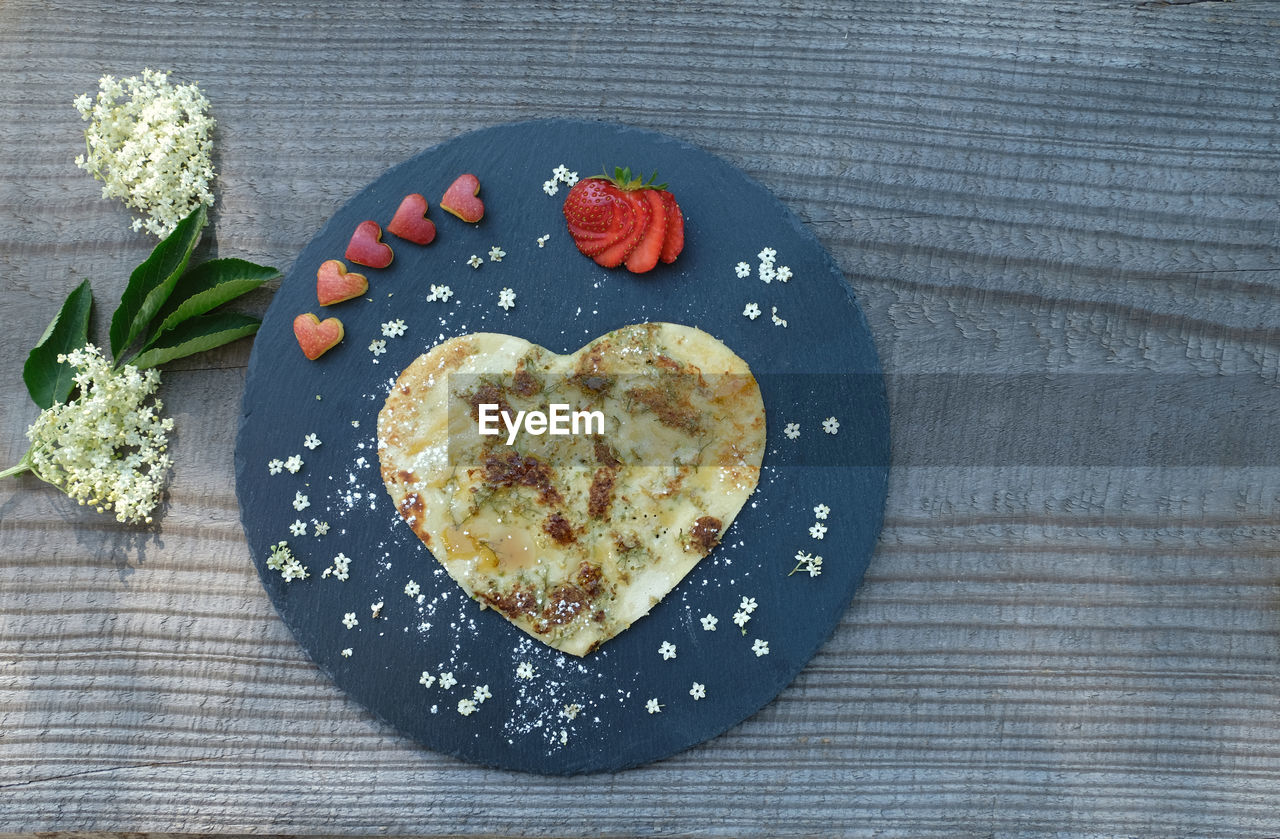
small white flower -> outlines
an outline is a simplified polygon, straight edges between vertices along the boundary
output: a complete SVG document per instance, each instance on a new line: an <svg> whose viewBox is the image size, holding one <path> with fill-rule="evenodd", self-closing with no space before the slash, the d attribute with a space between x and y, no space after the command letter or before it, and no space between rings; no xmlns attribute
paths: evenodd
<svg viewBox="0 0 1280 839"><path fill-rule="evenodd" d="M783 432L788 438L793 440L796 439L800 436L800 427L798 423L791 422L787 424L784 428Z"/></svg>
<svg viewBox="0 0 1280 839"><path fill-rule="evenodd" d="M328 523L313 520L313 531L315 536L322 536L326 535L330 527Z"/></svg>
<svg viewBox="0 0 1280 839"><path fill-rule="evenodd" d="M826 504L820 504L815 507L813 511L816 518L822 520L827 519L831 509Z"/></svg>
<svg viewBox="0 0 1280 839"><path fill-rule="evenodd" d="M456 685L457 681L452 672L445 672L440 674L439 681L440 687L446 691Z"/></svg>
<svg viewBox="0 0 1280 839"><path fill-rule="evenodd" d="M710 614L706 614L700 619L702 627L705 631L715 631L718 621L716 617Z"/></svg>
<svg viewBox="0 0 1280 839"><path fill-rule="evenodd" d="M836 417L832 416L824 420L822 424L823 430L827 433L833 435L837 433L840 426L840 424Z"/></svg>
<svg viewBox="0 0 1280 839"><path fill-rule="evenodd" d="M321 445L321 442L316 434L310 432L304 439L303 445L309 450L313 450L317 448Z"/></svg>
<svg viewBox="0 0 1280 839"><path fill-rule="evenodd" d="M268 462L269 475L277 475L283 470L284 462L278 459L273 459Z"/></svg>
<svg viewBox="0 0 1280 839"><path fill-rule="evenodd" d="M298 579L306 579L309 575L307 569L293 554L284 541L280 541L270 549L270 554L266 561L266 566L270 569L278 571L286 582Z"/></svg>
<svg viewBox="0 0 1280 839"><path fill-rule="evenodd" d="M558 184L553 180L548 180L543 183L542 188L545 193L550 196L554 196L558 191Z"/></svg>
<svg viewBox="0 0 1280 839"><path fill-rule="evenodd" d="M404 593L411 598L415 598L420 592L420 586L415 580L409 580L404 587Z"/></svg>
<svg viewBox="0 0 1280 839"><path fill-rule="evenodd" d="M776 259L777 254L775 249L765 246L757 255L762 263L766 263L772 265Z"/></svg>
<svg viewBox="0 0 1280 839"><path fill-rule="evenodd" d="M537 238L538 247L543 248L550 237L550 234L545 234Z"/></svg>
<svg viewBox="0 0 1280 839"><path fill-rule="evenodd" d="M405 334L407 328L404 319L396 319L391 321L385 322L381 325L381 334L387 337L399 337Z"/></svg>
<svg viewBox="0 0 1280 839"><path fill-rule="evenodd" d="M742 314L749 319L754 320L761 315L761 311L759 305L754 302L749 302L744 308Z"/></svg>
<svg viewBox="0 0 1280 839"><path fill-rule="evenodd" d="M463 698L458 701L457 708L458 713L463 716L469 716L477 710L477 705L475 701L471 699Z"/></svg>
<svg viewBox="0 0 1280 839"><path fill-rule="evenodd" d="M343 625L349 630L358 625L358 620L354 612L346 612L342 620Z"/></svg>
<svg viewBox="0 0 1280 839"><path fill-rule="evenodd" d="M746 623L750 621L751 618L749 613L744 611L738 610L740 611L735 612L732 619L735 625L741 628L745 627Z"/></svg>
<svg viewBox="0 0 1280 839"><path fill-rule="evenodd" d="M289 528L292 535L299 536L305 535L307 531L307 524L300 520L296 519L290 526Z"/></svg>
<svg viewBox="0 0 1280 839"><path fill-rule="evenodd" d="M790 268L786 266L779 266L774 273L774 277L781 282L786 283L792 278L793 274Z"/></svg>
<svg viewBox="0 0 1280 839"><path fill-rule="evenodd" d="M421 674L419 682L422 685L429 688L435 684L436 680L435 676L428 671L423 670Z"/></svg>
<svg viewBox="0 0 1280 839"><path fill-rule="evenodd" d="M819 522L815 522L815 524L809 528L809 533L812 538L820 540L824 538L824 536L827 531L827 526Z"/></svg>
<svg viewBox="0 0 1280 839"><path fill-rule="evenodd" d="M757 605L755 598L746 597L744 596L741 601L739 609L751 615L756 609Z"/></svg>
<svg viewBox="0 0 1280 839"><path fill-rule="evenodd" d="M339 553L334 557L332 566L327 569L322 576L328 576L331 574L341 581L346 581L349 577L349 571L350 559L343 553Z"/></svg>
<svg viewBox="0 0 1280 839"><path fill-rule="evenodd" d="M786 320L780 317L777 313L777 308L775 305L772 309L772 321L774 325L786 328L788 324Z"/></svg>
<svg viewBox="0 0 1280 839"><path fill-rule="evenodd" d="M570 173L566 165L561 164L552 169L552 176L553 182L562 181L567 178Z"/></svg>
<svg viewBox="0 0 1280 839"><path fill-rule="evenodd" d="M473 698L475 702L482 703L492 696L488 684L484 685L478 686L473 690Z"/></svg>
<svg viewBox="0 0 1280 839"><path fill-rule="evenodd" d="M371 613L371 617L374 619L380 617L381 612L384 607L384 601L379 601L370 605Z"/></svg>
<svg viewBox="0 0 1280 839"><path fill-rule="evenodd" d="M344 648L341 652L341 656L348 658L352 657L353 653L353 648Z"/></svg>
<svg viewBox="0 0 1280 839"><path fill-rule="evenodd" d="M758 658L768 654L769 654L769 646L768 642L760 639L755 639L752 645L752 650Z"/></svg>
<svg viewBox="0 0 1280 839"><path fill-rule="evenodd" d="M295 454L286 459L284 463L284 469L292 474L296 474L304 464L300 455Z"/></svg>
<svg viewBox="0 0 1280 839"><path fill-rule="evenodd" d="M766 263L762 262L759 267L759 277L765 284L770 284L776 275L775 270L770 263Z"/></svg>
<svg viewBox="0 0 1280 839"><path fill-rule="evenodd" d="M738 278L745 278L751 275L751 266L742 260L735 265L735 273Z"/></svg>
<svg viewBox="0 0 1280 839"><path fill-rule="evenodd" d="M386 340L374 339L370 344L368 350L376 356L386 353Z"/></svg>
<svg viewBox="0 0 1280 839"><path fill-rule="evenodd" d="M498 305L506 310L514 307L516 295L514 291L510 288L504 288L500 290L498 298Z"/></svg>
<svg viewBox="0 0 1280 839"><path fill-rule="evenodd" d="M534 668L530 662L521 662L516 669L516 677L525 680L531 680L534 676Z"/></svg>
<svg viewBox="0 0 1280 839"><path fill-rule="evenodd" d="M440 285L432 284L428 287L430 292L426 299L427 302L447 302L453 294L451 287L447 285Z"/></svg>
<svg viewBox="0 0 1280 839"><path fill-rule="evenodd" d="M505 257L506 252L496 245L489 250L488 255L489 260L493 262L501 262L503 257Z"/></svg>
<svg viewBox="0 0 1280 839"><path fill-rule="evenodd" d="M795 556L797 563L788 576L802 570L807 571L812 578L820 575L823 561L822 556L816 556L800 551Z"/></svg>
<svg viewBox="0 0 1280 839"><path fill-rule="evenodd" d="M575 703L564 706L561 712L561 715L570 720L574 720L582 710L581 706Z"/></svg>
<svg viewBox="0 0 1280 839"><path fill-rule="evenodd" d="M476 269L478 269L483 264L483 260L477 255L473 254L467 261L467 264Z"/></svg>
<svg viewBox="0 0 1280 839"><path fill-rule="evenodd" d="M575 170L574 172L570 172L562 179L565 184L570 187L574 186L579 180L579 175Z"/></svg>
<svg viewBox="0 0 1280 839"><path fill-rule="evenodd" d="M662 707L657 698L650 698L646 703L646 711L650 714L660 713Z"/></svg>
<svg viewBox="0 0 1280 839"><path fill-rule="evenodd" d="M695 701L706 697L706 693L705 685L695 682L694 681L689 692Z"/></svg>
<svg viewBox="0 0 1280 839"><path fill-rule="evenodd" d="M676 646L672 644L668 641L664 641L659 649L659 653L665 661L676 657Z"/></svg>
<svg viewBox="0 0 1280 839"><path fill-rule="evenodd" d="M300 491L297 491L295 495L292 505L298 512L310 506L310 504L307 496ZM298 536L302 534L294 534Z"/></svg>

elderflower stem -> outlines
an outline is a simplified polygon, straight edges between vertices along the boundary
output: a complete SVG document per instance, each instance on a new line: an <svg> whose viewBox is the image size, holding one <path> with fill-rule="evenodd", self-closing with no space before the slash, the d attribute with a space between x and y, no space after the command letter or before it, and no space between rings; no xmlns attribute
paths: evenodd
<svg viewBox="0 0 1280 839"><path fill-rule="evenodd" d="M13 466L0 472L0 479L18 475L28 471L32 471L32 454L34 446L27 451L19 462Z"/></svg>

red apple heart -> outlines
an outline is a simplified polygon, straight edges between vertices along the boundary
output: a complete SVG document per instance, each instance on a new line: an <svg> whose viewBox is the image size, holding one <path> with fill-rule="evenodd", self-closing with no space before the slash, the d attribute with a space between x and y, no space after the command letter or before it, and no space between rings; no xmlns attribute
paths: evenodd
<svg viewBox="0 0 1280 839"><path fill-rule="evenodd" d="M432 242L436 235L436 228L433 222L425 217L428 210L428 203L421 194L414 193L408 195L403 199L392 220L386 227L387 231L400 238L422 245L426 245Z"/></svg>
<svg viewBox="0 0 1280 839"><path fill-rule="evenodd" d="M298 342L305 356L312 361L317 359L343 339L344 329L340 320L333 316L321 322L314 313L304 313L294 318L293 329Z"/></svg>
<svg viewBox="0 0 1280 839"><path fill-rule="evenodd" d="M381 242L381 228L375 221L365 220L357 226L346 249L345 256L350 261L373 268L385 268L393 261L393 251L388 244Z"/></svg>
<svg viewBox="0 0 1280 839"><path fill-rule="evenodd" d="M365 293L369 287L367 279L363 274L348 272L342 261L331 259L322 263L317 270L317 299L322 307L352 299Z"/></svg>
<svg viewBox="0 0 1280 839"><path fill-rule="evenodd" d="M462 174L448 187L439 203L441 208L466 222L473 223L479 222L483 217L485 209L483 201L478 197L480 186L478 178L472 174Z"/></svg>

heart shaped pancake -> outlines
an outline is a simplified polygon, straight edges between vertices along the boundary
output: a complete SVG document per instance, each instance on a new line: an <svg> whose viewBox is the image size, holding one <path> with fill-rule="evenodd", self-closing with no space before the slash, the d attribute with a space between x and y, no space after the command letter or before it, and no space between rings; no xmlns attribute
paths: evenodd
<svg viewBox="0 0 1280 839"><path fill-rule="evenodd" d="M746 363L715 338L697 329L667 322L628 326L599 337L573 354L562 356L514 336L480 332L443 341L409 365L394 384L378 417L378 440L382 477L399 513L468 595L545 644L572 655L586 655L648 613L717 543L758 484L765 441L765 415L760 390Z"/></svg>

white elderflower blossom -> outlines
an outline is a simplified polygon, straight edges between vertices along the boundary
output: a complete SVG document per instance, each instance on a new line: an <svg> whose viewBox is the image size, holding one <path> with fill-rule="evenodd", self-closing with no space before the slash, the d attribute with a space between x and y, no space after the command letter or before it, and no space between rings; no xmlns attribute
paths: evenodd
<svg viewBox="0 0 1280 839"><path fill-rule="evenodd" d="M286 582L296 579L306 579L309 575L306 569L288 547L286 541L281 541L270 548L270 554L266 561L267 568L278 571Z"/></svg>
<svg viewBox="0 0 1280 839"><path fill-rule="evenodd" d="M209 103L196 84L173 85L166 74L146 68L141 75L118 80L108 75L101 78L95 99L83 94L73 104L88 125L85 132L86 154L76 157L75 164L103 182L102 197L118 199L143 214L133 220L133 230L144 229L162 238L199 205L211 206L214 200L210 185L215 176L211 156L214 120L207 115Z"/></svg>
<svg viewBox="0 0 1280 839"><path fill-rule="evenodd" d="M172 462L167 452L168 434L174 427L173 419L160 416L163 406L159 399L144 405L160 385L159 373L153 369L142 371L128 364L115 371L94 345L89 345L57 358L77 369L74 379L79 394L68 402L55 404L43 411L26 432L32 447L18 467L4 474L15 474L29 468L36 476L57 487L81 504L92 506L100 512L114 511L121 523L152 523L152 511L158 506Z"/></svg>

